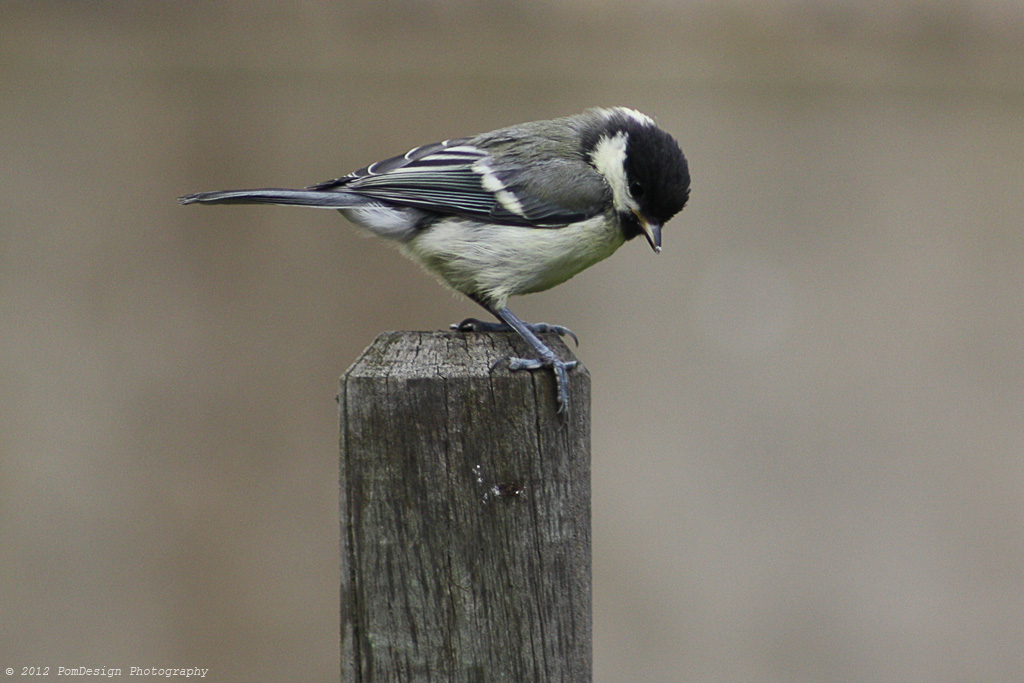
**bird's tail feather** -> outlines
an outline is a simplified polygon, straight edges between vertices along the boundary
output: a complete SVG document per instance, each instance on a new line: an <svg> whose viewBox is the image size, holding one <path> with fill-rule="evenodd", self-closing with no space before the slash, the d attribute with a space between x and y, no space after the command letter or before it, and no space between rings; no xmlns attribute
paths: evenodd
<svg viewBox="0 0 1024 683"><path fill-rule="evenodd" d="M178 197L179 204L201 203L206 204L268 204L291 205L333 209L346 208L353 208L365 205L366 200L356 195L344 192L331 191L275 189L261 189L203 192Z"/></svg>

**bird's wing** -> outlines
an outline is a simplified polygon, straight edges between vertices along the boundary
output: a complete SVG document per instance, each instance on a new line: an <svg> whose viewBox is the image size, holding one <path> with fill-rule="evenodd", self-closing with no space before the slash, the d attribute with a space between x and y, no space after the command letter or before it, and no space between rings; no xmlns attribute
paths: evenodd
<svg viewBox="0 0 1024 683"><path fill-rule="evenodd" d="M529 169L519 165L497 162L488 151L470 143L471 138L460 138L415 148L405 154L374 163L343 177L310 187L314 191L339 190L399 205L414 207L440 213L449 213L486 221L543 227L558 227L593 216L600 211L600 204L591 197L570 193L569 201L558 200L551 191L551 184L536 182L538 168Z"/></svg>

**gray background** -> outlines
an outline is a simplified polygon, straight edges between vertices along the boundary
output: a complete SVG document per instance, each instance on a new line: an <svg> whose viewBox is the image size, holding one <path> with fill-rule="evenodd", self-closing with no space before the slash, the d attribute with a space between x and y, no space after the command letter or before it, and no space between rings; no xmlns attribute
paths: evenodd
<svg viewBox="0 0 1024 683"><path fill-rule="evenodd" d="M437 329L478 311L438 287L394 250L359 236L334 213L265 207L179 208L175 196L198 190L315 183L418 144L599 105L628 104L654 116L679 139L692 164L692 203L666 227L661 257L638 241L556 290L512 303L520 317L567 324L582 337L578 353L593 375L593 434L595 657L597 681L1007 681L1024 679L1024 12L1016 1L823 2L505 2L192 3L3 3L0 14L0 666L202 666L215 681L331 681L338 676L336 381L382 329Z"/></svg>

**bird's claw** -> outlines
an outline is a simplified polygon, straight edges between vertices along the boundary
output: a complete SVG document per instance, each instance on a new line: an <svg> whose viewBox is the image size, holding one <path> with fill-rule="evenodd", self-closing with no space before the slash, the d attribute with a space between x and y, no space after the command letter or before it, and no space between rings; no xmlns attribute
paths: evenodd
<svg viewBox="0 0 1024 683"><path fill-rule="evenodd" d="M555 325L544 323L536 323L531 325L531 329L536 333L554 333L561 337L569 336L574 342L574 346L579 347L579 341L577 335L569 328L559 325Z"/></svg>
<svg viewBox="0 0 1024 683"><path fill-rule="evenodd" d="M509 357L507 358L500 358L491 365L491 372L503 362L507 362L509 371L528 370L536 370L549 368L554 372L556 380L557 402L557 413L564 416L568 415L569 405L568 371L578 366L578 361L563 361L556 359L549 360Z"/></svg>
<svg viewBox="0 0 1024 683"><path fill-rule="evenodd" d="M468 318L458 323L449 325L449 329L460 332L475 332L488 331L496 326L504 329L509 329L507 325L503 324L491 323L485 322L475 318Z"/></svg>
<svg viewBox="0 0 1024 683"><path fill-rule="evenodd" d="M459 323L450 325L450 329L461 332L500 332L513 331L509 325L502 323L483 321L473 318L468 318ZM575 346L579 346L578 336L570 329L563 326L544 323L525 324L534 334L554 333L561 337L569 336L574 342Z"/></svg>

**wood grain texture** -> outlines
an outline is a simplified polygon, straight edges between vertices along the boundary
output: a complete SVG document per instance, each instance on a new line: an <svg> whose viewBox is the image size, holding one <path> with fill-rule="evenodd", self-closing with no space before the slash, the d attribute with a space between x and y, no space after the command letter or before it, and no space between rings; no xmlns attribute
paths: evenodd
<svg viewBox="0 0 1024 683"><path fill-rule="evenodd" d="M490 366L500 358L528 353L518 337L505 333L389 332L380 335L342 378L340 400L342 557L341 596L342 681L360 683L402 681L587 683L592 680L590 486L590 376L582 365L570 372L571 414L567 421L555 414L555 385L551 372L510 372L500 365L491 373ZM573 355L555 336L544 339L566 361Z"/></svg>

